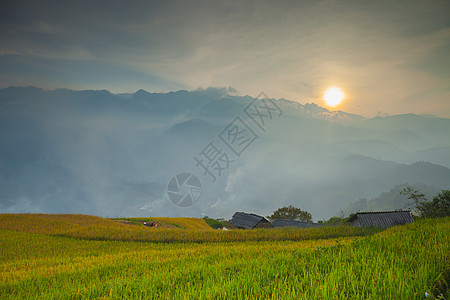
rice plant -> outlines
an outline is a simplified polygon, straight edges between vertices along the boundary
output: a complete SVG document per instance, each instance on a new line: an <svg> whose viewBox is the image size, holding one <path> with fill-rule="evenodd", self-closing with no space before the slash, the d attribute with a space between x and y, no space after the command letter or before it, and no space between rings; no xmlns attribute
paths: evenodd
<svg viewBox="0 0 450 300"><path fill-rule="evenodd" d="M331 228L325 228L324 232L307 230L302 239L275 240L271 235L296 235L291 230L281 231L276 230L234 231L222 241L215 234L222 231L208 230L215 237L211 243L207 235L198 234L207 230L195 230L176 229L185 235L176 236L181 240L164 243L160 236L157 243L146 240L134 241L130 232L125 231L124 236L115 239L108 234L102 233L105 239L91 239L93 231L99 236L101 232L129 226L101 219L79 221L79 217L69 217L78 219L74 226L78 231L71 231L65 222L71 222L62 217L47 216L49 224L61 223L61 232L56 224L47 231L34 222L35 229L20 230L22 225L10 224L8 230L2 215L0 234L0 299L248 299L424 299L449 298L448 285L450 264L449 245L450 218L423 220L404 226L394 227L378 233L347 236L343 231L341 237L330 234ZM158 234L168 234L176 230L153 231L147 228L140 228ZM187 242L193 235L195 239L206 238L204 242ZM82 238L83 231L89 238Z"/></svg>

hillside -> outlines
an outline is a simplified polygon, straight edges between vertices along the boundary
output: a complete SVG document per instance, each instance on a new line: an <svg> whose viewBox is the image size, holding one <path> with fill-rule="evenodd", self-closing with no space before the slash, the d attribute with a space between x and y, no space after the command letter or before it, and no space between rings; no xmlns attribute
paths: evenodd
<svg viewBox="0 0 450 300"><path fill-rule="evenodd" d="M118 221L123 220L129 221L133 224L138 225L142 225L143 221L148 223L153 221L157 222L161 228L176 228L190 230L213 230L203 219L195 218L183 218L161 217L150 217L148 218L119 218L114 220Z"/></svg>
<svg viewBox="0 0 450 300"><path fill-rule="evenodd" d="M157 232L166 230L178 232L187 231L214 231L203 219L191 218L160 218L156 217L148 218L138 218L108 219L95 216L62 214L0 214L0 229L12 230L22 232L51 235L64 236L72 236L91 239L116 239L120 240L127 239L144 239L159 236ZM146 221L148 222L155 221L159 222L161 226L153 228L142 225ZM119 222L123 220L132 221L130 222Z"/></svg>
<svg viewBox="0 0 450 300"><path fill-rule="evenodd" d="M401 185L397 185L390 190L381 194L378 196L371 199L367 199L363 198L350 204L344 209L342 211L345 216L360 211L388 211L409 209L414 210L414 203L404 195L401 194L402 190L408 186L410 186L415 190L419 191L419 193L423 193L427 199L431 200L431 199L441 191L433 186L422 184L413 184L411 185L403 184Z"/></svg>
<svg viewBox="0 0 450 300"><path fill-rule="evenodd" d="M213 230L203 219L189 218L138 218L106 219L94 216L80 215L22 214L0 214L0 230L6 230L18 232L92 240L127 241L165 243L191 243L220 242L255 241L285 241L306 240L310 239L361 236L378 230L364 229L349 226L337 227L315 228L302 230L278 228L267 230ZM162 226L154 227L143 226L144 222L158 221Z"/></svg>
<svg viewBox="0 0 450 300"><path fill-rule="evenodd" d="M150 215L173 217L195 217L230 218L237 211L250 211L266 216L279 207L291 204L311 212L314 219L326 219L351 203L362 198L371 199L399 184L418 183L434 186L438 189L450 188L449 120L420 115L401 115L369 119L339 111L331 111L312 103L303 104L283 99L274 99L267 103L248 96L237 96L226 89L213 88L165 93L150 93L142 90L129 94L114 94L107 91L76 91L64 89L49 91L33 87L0 89L0 213L75 213L113 217L126 216L144 217ZM167 196L167 186L172 177L182 171L196 175L203 187L200 199L194 206L180 208L173 204ZM255 140L238 156L223 141L225 128L237 117L253 131ZM215 182L196 161L208 145L213 145L230 160L226 165L216 169ZM273 114L266 118L263 128L254 115L244 113L250 103L271 104Z"/></svg>
<svg viewBox="0 0 450 300"><path fill-rule="evenodd" d="M12 215L0 215L0 299L27 299L36 297L62 299L84 298L89 299L150 299L154 298L173 299L203 299L229 297L234 299L255 298L284 299L372 299L423 299L424 295L439 299L450 296L448 291L449 265L444 263L449 260L449 218L419 221L403 226L394 227L377 234L366 232L361 236L348 236L350 228L342 227L333 235L323 235L329 228L277 230L270 229L248 230L213 231L194 229L156 229L133 225L119 224L113 221L90 216ZM161 243L123 239L124 228L144 229L148 232L165 236L175 231L181 233L182 240L170 238ZM228 234L230 238L221 242L207 243L214 234ZM92 232L110 232L111 228L116 228L114 235L93 237ZM67 235L71 226L84 229L81 235ZM201 239L191 244L187 236L201 233ZM291 240L296 233L306 234L303 239ZM240 233L247 235L245 239L238 238ZM284 239L280 243L279 236L284 234ZM260 235L257 239L248 234ZM266 237L261 239L263 231Z"/></svg>

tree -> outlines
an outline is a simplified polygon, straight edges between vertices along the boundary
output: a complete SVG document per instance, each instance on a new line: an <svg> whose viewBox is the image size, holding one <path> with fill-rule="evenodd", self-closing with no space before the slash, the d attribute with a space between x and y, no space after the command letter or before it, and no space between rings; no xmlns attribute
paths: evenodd
<svg viewBox="0 0 450 300"><path fill-rule="evenodd" d="M348 218L342 217L334 216L327 220L322 221L322 223L329 225L343 225L348 224L347 221Z"/></svg>
<svg viewBox="0 0 450 300"><path fill-rule="evenodd" d="M440 193L433 197L433 201L426 201L420 202L417 206L418 209L424 217L433 218L441 217L450 216L450 190L442 190Z"/></svg>
<svg viewBox="0 0 450 300"><path fill-rule="evenodd" d="M432 201L430 201L422 194L408 186L402 190L401 194L408 196L408 199L413 200L416 209L420 212L420 216L431 218L450 216L450 190L442 190L438 195L434 196Z"/></svg>
<svg viewBox="0 0 450 300"><path fill-rule="evenodd" d="M414 189L410 186L406 186L400 193L400 194L405 195L409 198L408 199L413 201L413 203L410 202L405 205L405 207L408 207L409 209L413 208L410 206L412 205L417 208L418 208L418 205L423 202L428 201L424 194Z"/></svg>
<svg viewBox="0 0 450 300"><path fill-rule="evenodd" d="M296 220L306 222L312 222L312 216L309 212L301 210L300 208L293 207L292 205L288 205L290 206L280 208L275 211L274 211L272 215L267 217L271 220L279 219L290 220Z"/></svg>

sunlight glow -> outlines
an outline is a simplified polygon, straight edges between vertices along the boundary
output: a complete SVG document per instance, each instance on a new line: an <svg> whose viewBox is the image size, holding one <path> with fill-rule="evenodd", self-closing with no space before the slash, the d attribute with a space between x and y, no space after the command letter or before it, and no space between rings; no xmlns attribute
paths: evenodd
<svg viewBox="0 0 450 300"><path fill-rule="evenodd" d="M339 88L335 87L331 87L326 90L323 98L328 106L333 107L334 107L340 104L345 97L345 95Z"/></svg>

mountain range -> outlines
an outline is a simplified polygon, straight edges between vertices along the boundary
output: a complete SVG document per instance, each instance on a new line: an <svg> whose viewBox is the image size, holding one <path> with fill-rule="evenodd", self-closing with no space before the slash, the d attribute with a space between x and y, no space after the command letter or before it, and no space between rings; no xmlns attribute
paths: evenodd
<svg viewBox="0 0 450 300"><path fill-rule="evenodd" d="M164 93L150 93L143 90L125 94L113 94L105 90L77 91L62 89L49 91L34 87L11 87L0 90L0 213L31 212L60 213L82 213L106 216L204 216L229 218L236 210L268 215L279 207L291 204L312 213L315 219L327 218L361 199L372 199L400 184L422 184L437 190L450 188L450 119L411 114L369 118L340 111L330 111L313 103L302 104L284 99L259 99L248 96L238 96L232 88L214 88ZM175 206L167 196L167 186L172 177L183 172L194 174L201 181L202 193L194 205L186 207ZM223 162L229 161L220 172L215 169L215 180L202 168L198 160L214 148ZM246 133L232 142L233 130L244 129Z"/></svg>

